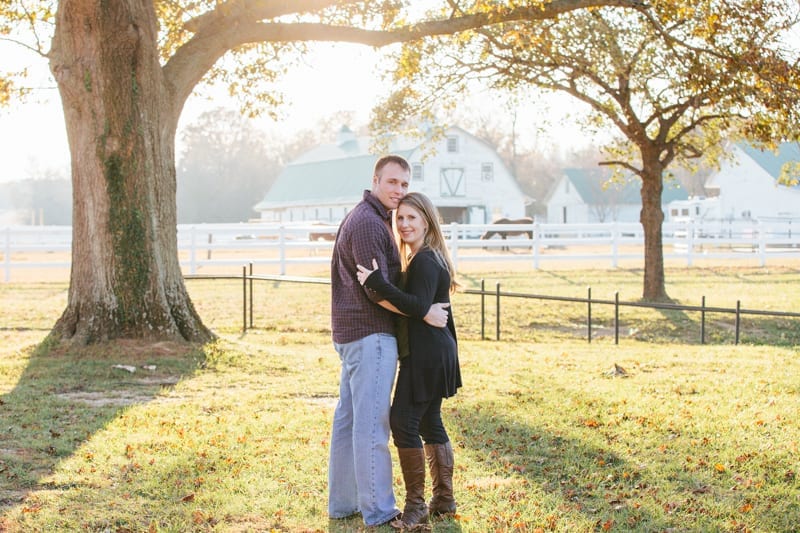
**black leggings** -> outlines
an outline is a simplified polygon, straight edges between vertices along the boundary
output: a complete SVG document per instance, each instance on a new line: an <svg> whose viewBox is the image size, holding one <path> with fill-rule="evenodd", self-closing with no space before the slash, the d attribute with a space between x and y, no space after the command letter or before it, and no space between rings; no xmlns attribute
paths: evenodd
<svg viewBox="0 0 800 533"><path fill-rule="evenodd" d="M394 443L397 448L423 448L422 438L426 444L443 444L449 441L448 437L441 418L442 397L437 397L425 402L413 402L412 398L410 370L401 366L399 373L390 415L390 423Z"/></svg>

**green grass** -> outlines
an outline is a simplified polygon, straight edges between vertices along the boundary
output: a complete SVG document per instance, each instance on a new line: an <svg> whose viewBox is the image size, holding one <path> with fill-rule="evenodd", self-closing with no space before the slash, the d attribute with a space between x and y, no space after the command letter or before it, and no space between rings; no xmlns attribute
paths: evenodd
<svg viewBox="0 0 800 533"><path fill-rule="evenodd" d="M455 486L459 509L457 517L434 522L433 531L645 531L797 531L799 515L800 319L744 319L741 345L733 346L732 316L708 316L708 345L699 345L699 314L623 308L621 345L614 345L609 309L593 308L598 325L591 344L586 342L585 305L531 300L502 301L501 341L480 340L479 297L460 293L453 298L465 387L444 405L444 417L456 451ZM221 339L203 347L122 342L67 353L45 338L67 301L65 284L3 284L0 294L0 531L225 531L360 531L360 519L329 521L326 514L328 433L338 388L338 360L330 344L328 286L265 282L255 285L254 329L241 335L241 282L193 280L187 283L198 310ZM682 303L697 304L703 294L708 305L791 311L800 309L800 273L791 269L670 269L668 293ZM504 291L582 297L591 285L593 298L636 300L642 290L639 270L469 274L461 282L474 289L483 277L490 288L499 280ZM399 467L395 462L395 493L400 501L403 493ZM494 300L488 306L490 335L494 334ZM627 377L609 375L615 363L627 371ZM134 374L112 365L135 365Z"/></svg>

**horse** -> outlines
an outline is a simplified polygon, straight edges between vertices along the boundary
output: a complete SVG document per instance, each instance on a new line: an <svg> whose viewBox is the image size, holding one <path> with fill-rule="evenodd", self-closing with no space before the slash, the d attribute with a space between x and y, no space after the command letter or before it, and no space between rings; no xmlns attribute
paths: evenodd
<svg viewBox="0 0 800 533"><path fill-rule="evenodd" d="M513 230L491 229L484 233L480 238L482 240L487 240L492 238L496 235L501 237L504 241L508 237L510 237L526 235L530 241L533 239L533 233L532 229L520 230ZM533 219L529 217L523 217L517 219L501 218L496 220L491 224L507 224L512 225L523 224L530 225L533 223ZM508 251L509 247L505 245L501 247L501 251Z"/></svg>

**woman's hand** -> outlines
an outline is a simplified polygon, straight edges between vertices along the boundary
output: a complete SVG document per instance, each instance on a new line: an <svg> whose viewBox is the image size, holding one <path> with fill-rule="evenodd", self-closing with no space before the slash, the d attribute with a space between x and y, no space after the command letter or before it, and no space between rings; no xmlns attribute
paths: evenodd
<svg viewBox="0 0 800 533"><path fill-rule="evenodd" d="M363 286L366 280L373 271L378 270L378 266L377 262L373 257L372 264L373 268L374 269L370 270L363 266L357 263L358 272L356 274L359 282Z"/></svg>

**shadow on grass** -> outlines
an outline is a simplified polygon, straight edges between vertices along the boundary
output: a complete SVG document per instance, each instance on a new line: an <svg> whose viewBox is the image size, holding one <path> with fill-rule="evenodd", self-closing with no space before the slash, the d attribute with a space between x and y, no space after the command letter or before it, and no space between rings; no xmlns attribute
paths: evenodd
<svg viewBox="0 0 800 533"><path fill-rule="evenodd" d="M555 434L544 429L520 423L497 414L492 408L484 410L478 406L456 409L450 416L458 423L458 429L451 432L461 445L459 453L469 454L487 473L488 479L471 480L467 487L457 487L458 491L471 490L481 500L494 490L499 504L490 520L502 530L518 530L521 510L523 516L542 515L541 522L523 524L544 530L563 529L569 516L584 517L593 524L588 530L604 530L614 524L614 529L665 531L672 525L649 514L629 502L627 496L645 481L639 478L638 468L608 450ZM536 509L520 510L520 505L530 506L533 501ZM459 512L470 513L462 507Z"/></svg>
<svg viewBox="0 0 800 533"><path fill-rule="evenodd" d="M700 311L691 311L664 309L658 311L663 320L648 321L640 326L636 339L641 341L661 343L678 341L683 343L697 345L703 343L713 345L736 343L736 318L733 313L707 311L703 320ZM740 318L738 337L740 344L777 346L795 346L800 344L800 319L792 317L768 316L756 316L744 314Z"/></svg>
<svg viewBox="0 0 800 533"><path fill-rule="evenodd" d="M170 387L197 370L204 359L203 348L166 342L150 343L123 340L76 350L53 348L47 339L38 346L29 348L31 354L26 366L13 390L0 396L0 492L0 517L16 505L22 503L30 492L43 489L62 488L45 481L62 460L74 454L99 431L129 406L151 401L166 387Z"/></svg>

